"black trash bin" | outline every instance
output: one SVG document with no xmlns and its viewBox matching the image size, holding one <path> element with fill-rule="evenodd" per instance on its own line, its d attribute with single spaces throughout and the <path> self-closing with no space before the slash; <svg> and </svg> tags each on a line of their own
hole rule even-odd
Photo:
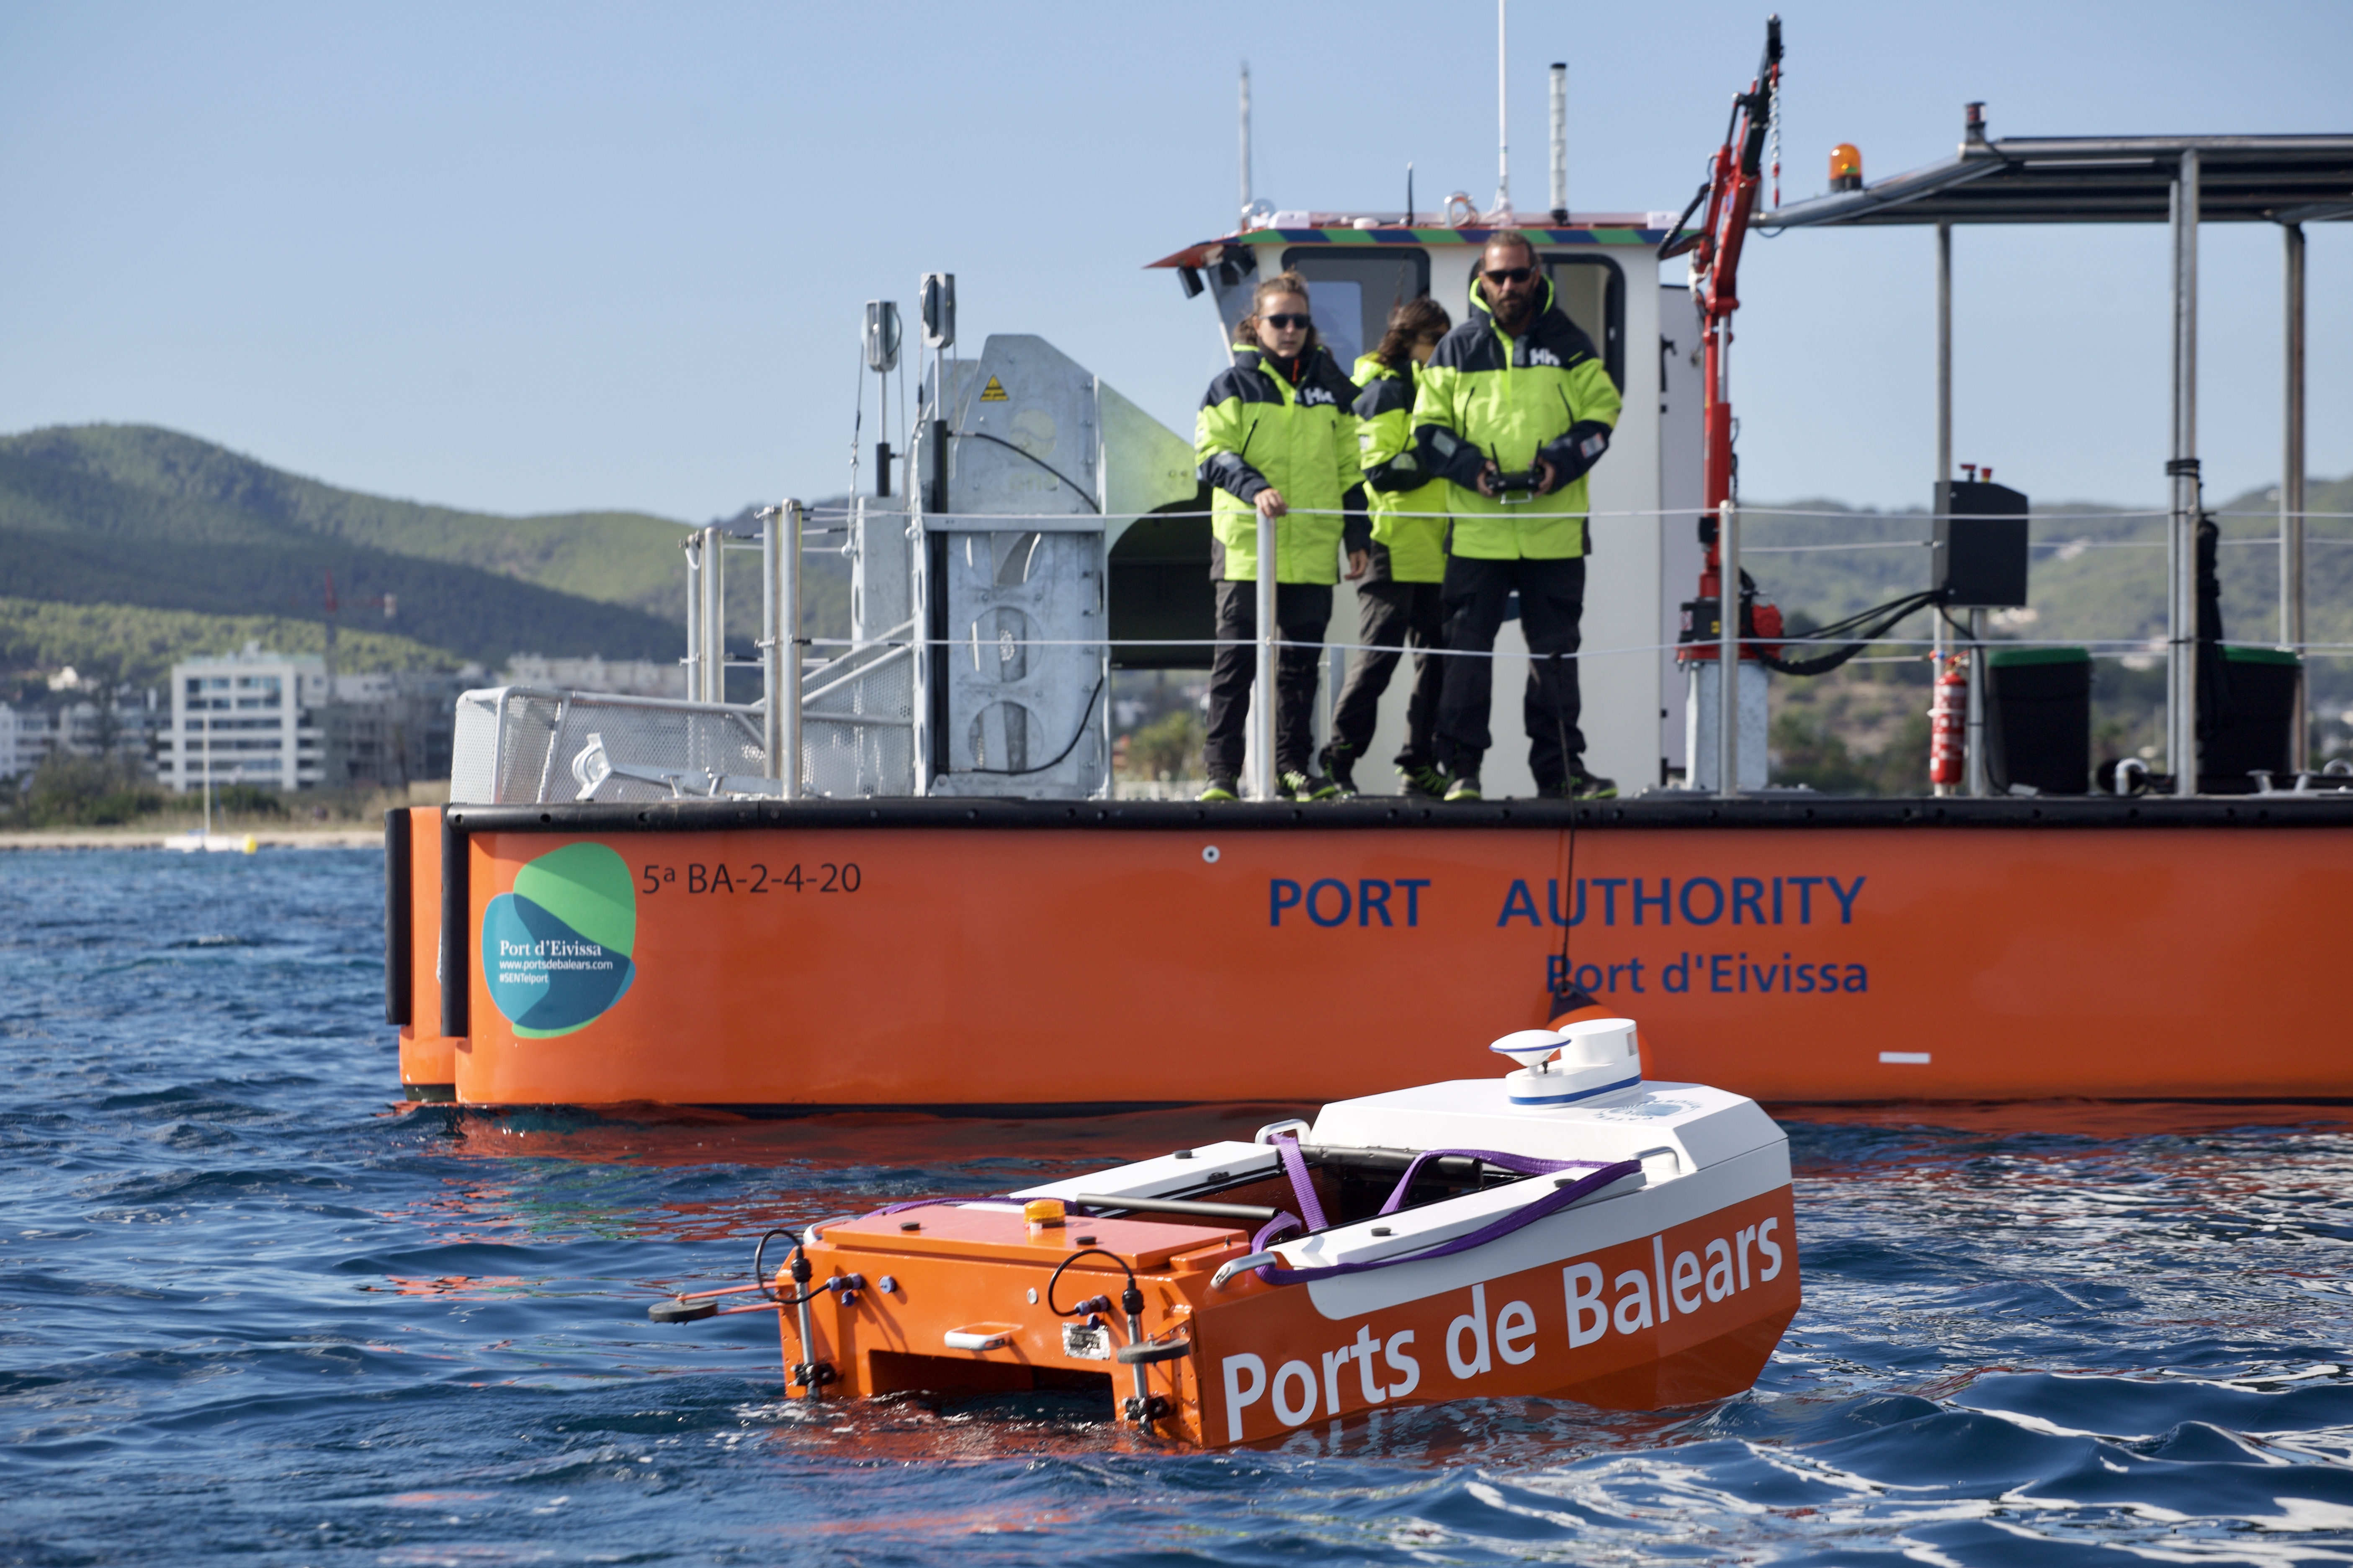
<svg viewBox="0 0 2353 1568">
<path fill-rule="evenodd" d="M 2087 650 L 2078 647 L 2028 647 L 1994 650 L 1989 656 L 1987 726 L 1988 778 L 1995 792 L 2006 793 L 2014 785 L 2025 785 L 2042 795 L 2083 795 L 2090 789 L 2092 661 Z"/>
<path fill-rule="evenodd" d="M 2223 645 L 2221 650 L 2226 692 L 2200 694 L 2202 748 L 2200 787 L 2202 793 L 2252 793 L 2256 786 L 2251 775 L 2258 770 L 2273 773 L 2283 788 L 2299 763 L 2291 755 L 2294 718 L 2302 696 L 2302 667 L 2298 654 L 2273 647 Z"/>
</svg>

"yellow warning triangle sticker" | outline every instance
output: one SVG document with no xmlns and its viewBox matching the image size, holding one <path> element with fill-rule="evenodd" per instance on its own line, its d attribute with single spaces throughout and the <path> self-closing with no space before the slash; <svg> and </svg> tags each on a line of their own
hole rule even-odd
<svg viewBox="0 0 2353 1568">
<path fill-rule="evenodd" d="M 1008 395 L 997 376 L 991 375 L 980 395 L 980 402 L 1003 402 L 1008 400 Z"/>
</svg>

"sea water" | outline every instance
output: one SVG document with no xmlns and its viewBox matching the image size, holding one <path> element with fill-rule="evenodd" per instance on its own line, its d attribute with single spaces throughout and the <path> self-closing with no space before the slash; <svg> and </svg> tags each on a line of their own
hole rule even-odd
<svg viewBox="0 0 2353 1568">
<path fill-rule="evenodd" d="M 397 1108 L 394 1036 L 381 1022 L 380 859 L 364 851 L 283 851 L 246 858 L 128 851 L 0 854 L 0 1563 L 563 1563 L 579 1562 L 1395 1563 L 2353 1562 L 2353 1136 L 2337 1110 L 2171 1107 L 1789 1112 L 1806 1305 L 1753 1394 L 1705 1409 L 1633 1416 L 1525 1399 L 1404 1411 L 1301 1431 L 1275 1448 L 1201 1455 L 1133 1438 L 1069 1396 L 809 1405 L 782 1397 L 774 1317 L 757 1314 L 662 1329 L 644 1310 L 665 1291 L 743 1282 L 761 1228 L 913 1194 L 989 1192 L 1256 1127 L 1264 1107 L 1026 1123 L 874 1116 L 765 1121 Z"/>
</svg>

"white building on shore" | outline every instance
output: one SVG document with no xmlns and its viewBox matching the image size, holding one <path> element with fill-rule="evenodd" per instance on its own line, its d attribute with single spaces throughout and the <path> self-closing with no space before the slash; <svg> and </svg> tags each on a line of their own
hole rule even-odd
<svg viewBox="0 0 2353 1568">
<path fill-rule="evenodd" d="M 681 699 L 687 695 L 686 668 L 681 661 L 607 660 L 598 656 L 562 658 L 516 654 L 500 678 L 501 684 L 591 692 Z"/>
<path fill-rule="evenodd" d="M 158 758 L 163 783 L 178 794 L 200 789 L 208 774 L 216 786 L 240 784 L 281 790 L 314 787 L 324 782 L 324 745 L 313 711 L 329 700 L 324 660 L 314 655 L 287 656 L 265 652 L 250 642 L 241 653 L 175 663 L 172 675 L 171 727 Z"/>
<path fill-rule="evenodd" d="M 208 773 L 216 786 L 241 784 L 283 791 L 316 788 L 392 787 L 448 777 L 457 691 L 480 679 L 479 666 L 450 673 L 329 673 L 320 655 L 277 655 L 250 643 L 238 654 L 182 661 L 172 668 L 169 725 L 156 743 L 158 777 L 178 794 L 199 790 Z"/>
<path fill-rule="evenodd" d="M 31 771 L 37 760 L 31 752 L 31 747 L 20 748 L 20 737 L 25 718 L 39 719 L 39 714 L 20 715 L 10 704 L 0 703 L 0 779 L 8 779 Z"/>
</svg>

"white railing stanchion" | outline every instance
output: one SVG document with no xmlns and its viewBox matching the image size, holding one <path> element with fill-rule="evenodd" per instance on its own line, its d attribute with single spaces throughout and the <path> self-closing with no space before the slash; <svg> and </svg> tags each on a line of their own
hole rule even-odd
<svg viewBox="0 0 2353 1568">
<path fill-rule="evenodd" d="M 766 761 L 765 777 L 782 779 L 783 679 L 779 605 L 779 535 L 782 507 L 760 509 L 757 514 L 762 523 L 763 615 L 760 650 L 762 665 L 763 746 Z"/>
<path fill-rule="evenodd" d="M 1276 735 L 1277 539 L 1275 520 L 1261 511 L 1256 527 L 1256 637 L 1254 686 L 1250 711 L 1251 732 L 1255 745 L 1252 788 L 1254 797 L 1264 802 L 1274 799 L 1278 776 L 1275 756 Z"/>
<path fill-rule="evenodd" d="M 771 648 L 771 659 L 781 658 L 782 713 L 778 740 L 784 766 L 776 775 L 781 779 L 783 796 L 787 801 L 802 799 L 803 637 L 801 609 L 801 561 L 804 510 L 801 502 L 787 498 L 780 505 L 781 537 L 778 542 L 778 648 Z"/>
<path fill-rule="evenodd" d="M 702 692 L 702 535 L 699 531 L 688 535 L 682 545 L 686 567 L 686 699 L 691 701 L 700 700 Z"/>
<path fill-rule="evenodd" d="M 725 702 L 725 630 L 724 531 L 714 523 L 701 530 L 703 540 L 702 580 L 703 601 L 702 618 L 702 689 L 699 700 L 710 703 Z"/>
<path fill-rule="evenodd" d="M 1738 689 L 1742 595 L 1739 558 L 1739 516 L 1736 503 L 1728 498 L 1718 505 L 1718 543 L 1720 566 L 1717 731 L 1718 796 L 1731 799 L 1739 795 Z"/>
</svg>

